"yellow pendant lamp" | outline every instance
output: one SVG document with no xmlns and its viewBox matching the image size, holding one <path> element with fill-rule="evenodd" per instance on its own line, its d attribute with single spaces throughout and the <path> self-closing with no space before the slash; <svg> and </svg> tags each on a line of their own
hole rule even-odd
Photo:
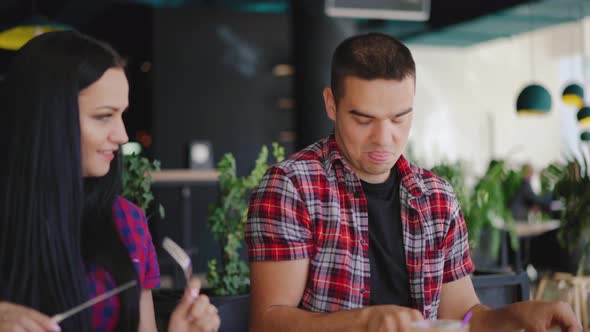
<svg viewBox="0 0 590 332">
<path fill-rule="evenodd" d="M 68 30 L 73 28 L 66 25 L 49 21 L 44 16 L 36 15 L 28 20 L 17 26 L 9 28 L 0 32 L 0 49 L 15 51 L 19 49 L 31 39 L 37 36 L 47 32 L 61 30 Z"/>
<path fill-rule="evenodd" d="M 584 106 L 578 111 L 577 116 L 578 123 L 580 124 L 582 128 L 590 128 L 590 107 L 586 106 Z"/>
<path fill-rule="evenodd" d="M 562 93 L 562 99 L 565 104 L 574 106 L 578 108 L 582 108 L 584 103 L 584 89 L 578 84 L 573 83 L 565 87 Z"/>
</svg>

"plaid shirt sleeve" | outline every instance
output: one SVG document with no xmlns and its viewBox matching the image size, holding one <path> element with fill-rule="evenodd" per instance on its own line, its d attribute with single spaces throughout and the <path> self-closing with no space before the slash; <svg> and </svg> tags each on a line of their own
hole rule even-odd
<svg viewBox="0 0 590 332">
<path fill-rule="evenodd" d="M 145 235 L 143 238 L 144 261 L 143 272 L 143 276 L 142 289 L 149 289 L 158 288 L 160 285 L 160 273 L 158 261 L 156 252 L 150 232 L 148 226 L 147 219 L 144 213 L 141 213 L 143 223 L 142 221 L 141 226 Z"/>
<path fill-rule="evenodd" d="M 120 196 L 115 205 L 115 215 L 121 237 L 127 247 L 133 263 L 137 272 L 141 288 L 146 289 L 150 289 L 159 287 L 160 272 L 155 249 L 153 244 L 151 235 L 147 223 L 147 219 L 144 212 L 137 206 Z"/>
<path fill-rule="evenodd" d="M 455 196 L 453 194 L 451 198 L 452 214 L 452 218 L 445 240 L 445 246 L 447 254 L 444 266 L 443 283 L 447 283 L 456 280 L 458 280 L 472 273 L 475 269 L 471 259 L 469 249 L 468 234 L 466 224 L 458 202 Z"/>
<path fill-rule="evenodd" d="M 301 259 L 311 256 L 315 249 L 312 233 L 312 223 L 305 205 L 293 181 L 288 177 L 283 169 L 273 166 L 267 172 L 257 188 L 253 190 L 249 204 L 248 219 L 246 227 L 246 239 L 248 246 L 248 253 L 250 261 L 272 261 Z"/>
</svg>

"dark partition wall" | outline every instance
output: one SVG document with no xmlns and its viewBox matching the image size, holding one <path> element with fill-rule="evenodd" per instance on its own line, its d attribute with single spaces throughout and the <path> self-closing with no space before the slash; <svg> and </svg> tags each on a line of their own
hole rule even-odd
<svg viewBox="0 0 590 332">
<path fill-rule="evenodd" d="M 163 168 L 187 168 L 187 144 L 193 140 L 207 140 L 212 144 L 215 163 L 227 152 L 232 152 L 237 160 L 238 173 L 245 174 L 251 169 L 262 145 L 277 141 L 281 132 L 293 130 L 293 109 L 276 107 L 278 99 L 292 97 L 292 76 L 277 77 L 272 74 L 273 69 L 277 64 L 292 63 L 290 49 L 290 22 L 288 14 L 253 14 L 214 10 L 203 8 L 180 8 L 176 9 L 159 9 L 155 10 L 152 72 L 153 84 L 153 109 L 154 157 L 161 160 Z M 207 260 L 219 255 L 219 247 L 212 239 L 206 224 L 207 206 L 216 200 L 217 190 L 216 185 L 210 183 L 191 187 L 192 246 L 199 249 L 194 261 L 195 271 L 205 271 Z M 168 234 L 182 240 L 180 190 L 172 188 L 156 188 L 156 194 L 167 209 L 166 219 L 157 225 L 157 235 Z M 291 152 L 293 143 L 281 142 Z"/>
<path fill-rule="evenodd" d="M 333 126 L 326 114 L 323 102 L 322 92 L 324 87 L 330 84 L 330 69 L 332 53 L 338 44 L 345 38 L 353 35 L 356 30 L 356 25 L 352 19 L 338 19 L 327 17 L 324 13 L 324 1 L 318 0 L 290 0 L 291 5 L 293 28 L 294 55 L 296 76 L 295 82 L 296 116 L 297 149 L 303 148 L 320 138 L 325 136 L 332 130 Z"/>
<path fill-rule="evenodd" d="M 271 71 L 275 65 L 290 62 L 289 18 L 287 14 L 251 14 L 195 8 L 158 9 L 155 18 L 154 61 L 154 109 L 155 155 L 162 160 L 164 168 L 186 167 L 187 143 L 195 139 L 211 140 L 216 161 L 226 152 L 232 152 L 237 159 L 240 173 L 244 173 L 252 164 L 262 144 L 278 140 L 280 131 L 291 129 L 292 123 L 292 111 L 276 107 L 278 98 L 291 96 L 291 77 L 275 77 Z"/>
</svg>

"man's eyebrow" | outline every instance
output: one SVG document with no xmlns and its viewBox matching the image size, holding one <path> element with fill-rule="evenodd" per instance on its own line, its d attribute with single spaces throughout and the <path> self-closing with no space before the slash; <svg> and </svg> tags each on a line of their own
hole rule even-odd
<svg viewBox="0 0 590 332">
<path fill-rule="evenodd" d="M 375 116 L 370 115 L 360 111 L 354 109 L 349 111 L 352 115 L 360 116 L 361 117 L 373 119 Z M 413 111 L 413 108 L 410 108 L 406 110 L 394 115 L 393 118 L 397 118 L 405 115 Z"/>
<path fill-rule="evenodd" d="M 375 118 L 374 116 L 367 114 L 357 110 L 354 109 L 349 111 L 350 113 L 350 114 L 358 116 L 367 118 L 371 118 L 371 119 Z"/>
<path fill-rule="evenodd" d="M 413 111 L 413 108 L 410 108 L 402 112 L 397 114 L 394 116 L 395 118 L 403 116 Z"/>
</svg>

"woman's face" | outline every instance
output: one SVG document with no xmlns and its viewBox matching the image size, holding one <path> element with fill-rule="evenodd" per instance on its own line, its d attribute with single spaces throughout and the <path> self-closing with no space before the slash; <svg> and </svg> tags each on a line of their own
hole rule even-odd
<svg viewBox="0 0 590 332">
<path fill-rule="evenodd" d="M 82 169 L 84 177 L 98 177 L 105 176 L 108 172 L 112 161 L 120 145 L 126 143 L 128 139 L 123 121 L 122 116 L 128 105 L 128 84 L 123 68 L 111 68 L 106 71 L 101 78 L 80 92 L 79 97 L 79 104 L 82 154 Z"/>
</svg>

